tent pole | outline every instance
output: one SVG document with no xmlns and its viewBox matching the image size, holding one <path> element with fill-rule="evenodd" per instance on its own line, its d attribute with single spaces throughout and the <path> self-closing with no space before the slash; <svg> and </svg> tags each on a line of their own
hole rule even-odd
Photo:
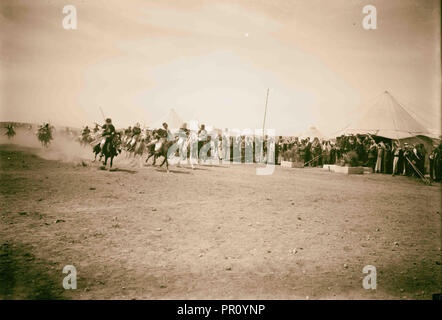
<svg viewBox="0 0 442 320">
<path fill-rule="evenodd" d="M 265 109 L 263 123 L 263 140 L 265 136 L 264 132 L 265 126 L 266 115 L 268 102 L 269 93 L 269 89 L 268 87 L 267 92 L 265 105 Z"/>
</svg>

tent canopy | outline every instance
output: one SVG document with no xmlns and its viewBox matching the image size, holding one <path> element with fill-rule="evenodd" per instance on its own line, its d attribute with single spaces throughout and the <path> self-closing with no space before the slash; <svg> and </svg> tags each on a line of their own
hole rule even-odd
<svg viewBox="0 0 442 320">
<path fill-rule="evenodd" d="M 152 128 L 156 129 L 158 128 L 162 128 L 162 125 L 165 121 L 168 125 L 169 129 L 179 129 L 183 123 L 184 122 L 181 117 L 177 114 L 175 110 L 173 108 L 169 110 L 169 112 L 152 124 Z"/>
<path fill-rule="evenodd" d="M 418 135 L 428 135 L 429 133 L 427 129 L 422 125 L 412 116 L 405 109 L 387 90 L 376 99 L 371 107 L 359 118 L 337 134 L 335 135 L 350 134 L 370 134 L 391 139 L 401 139 L 411 137 Z"/>
<path fill-rule="evenodd" d="M 325 137 L 315 126 L 311 126 L 299 136 L 300 139 L 304 139 L 308 137 L 312 140 L 315 138 L 324 139 Z"/>
</svg>

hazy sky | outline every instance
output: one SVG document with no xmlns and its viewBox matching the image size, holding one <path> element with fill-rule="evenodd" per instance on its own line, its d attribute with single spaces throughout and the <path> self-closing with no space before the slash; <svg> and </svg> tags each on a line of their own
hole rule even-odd
<svg viewBox="0 0 442 320">
<path fill-rule="evenodd" d="M 147 124 L 154 122 L 172 108 L 184 119 L 198 119 L 204 123 L 223 128 L 262 128 L 266 89 L 271 87 L 266 127 L 277 129 L 280 134 L 297 133 L 314 124 L 325 134 L 340 130 L 367 103 L 385 90 L 389 90 L 429 128 L 440 128 L 440 5 L 438 0 L 369 0 L 269 0 L 229 1 L 194 0 L 129 1 L 91 0 L 80 1 L 0 0 L 0 67 L 1 121 L 52 122 L 59 125 L 78 126 L 103 121 L 99 108 L 119 127 L 131 125 L 138 121 Z M 372 3 L 377 9 L 378 29 L 368 31 L 362 28 L 362 7 Z M 71 3 L 77 7 L 78 30 L 66 30 L 62 28 L 63 6 Z"/>
</svg>

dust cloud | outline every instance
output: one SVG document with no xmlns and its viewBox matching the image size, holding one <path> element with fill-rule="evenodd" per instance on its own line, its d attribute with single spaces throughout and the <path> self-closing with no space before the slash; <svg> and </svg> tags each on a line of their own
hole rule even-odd
<svg viewBox="0 0 442 320">
<path fill-rule="evenodd" d="M 30 130 L 26 128 L 15 128 L 16 135 L 10 139 L 4 134 L 5 129 L 1 130 L 0 140 L 0 144 L 13 144 L 28 148 L 30 152 L 46 160 L 56 160 L 64 162 L 69 162 L 80 163 L 83 161 L 90 161 L 94 159 L 91 145 L 82 146 L 78 140 L 78 135 L 67 135 L 56 130 L 53 133 L 53 139 L 48 147 L 43 147 L 36 135 L 37 127 Z"/>
</svg>

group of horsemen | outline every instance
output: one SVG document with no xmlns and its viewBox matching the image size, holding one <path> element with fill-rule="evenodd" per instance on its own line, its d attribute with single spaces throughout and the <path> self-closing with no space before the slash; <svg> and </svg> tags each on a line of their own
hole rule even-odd
<svg viewBox="0 0 442 320">
<path fill-rule="evenodd" d="M 139 123 L 132 127 L 119 131 L 116 130 L 110 118 L 107 118 L 105 122 L 102 126 L 96 124 L 92 131 L 91 131 L 87 125 L 83 130 L 81 137 L 82 142 L 91 144 L 96 147 L 99 142 L 100 156 L 111 141 L 119 154 L 123 148 L 128 152 L 136 152 L 136 149 L 139 142 L 143 142 L 143 149 L 149 149 L 154 146 L 155 151 L 159 150 L 164 143 L 171 140 L 177 140 L 181 139 L 187 141 L 189 140 L 190 132 L 185 122 L 180 128 L 178 137 L 174 137 L 165 121 L 161 128 L 153 130 L 142 130 Z M 199 146 L 207 140 L 207 132 L 204 125 L 201 125 L 198 132 Z M 139 151 L 142 155 L 143 150 Z"/>
</svg>

